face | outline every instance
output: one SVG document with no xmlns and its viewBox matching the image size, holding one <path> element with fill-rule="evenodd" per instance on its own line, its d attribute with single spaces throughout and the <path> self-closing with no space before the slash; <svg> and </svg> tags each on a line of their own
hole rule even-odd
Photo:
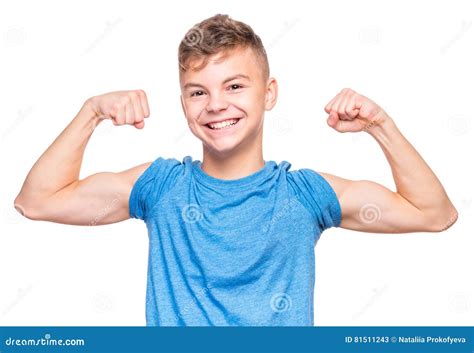
<svg viewBox="0 0 474 353">
<path fill-rule="evenodd" d="M 261 72 L 261 66 L 255 53 L 251 48 L 237 48 L 228 52 L 216 54 L 210 57 L 207 65 L 199 70 L 190 69 L 183 73 L 180 78 L 182 107 L 189 126 L 193 134 L 202 141 L 205 151 L 224 156 L 259 139 L 262 135 L 264 112 L 273 108 L 276 102 L 277 94 L 277 84 L 275 79 L 271 78 L 267 80 Z M 191 62 L 190 67 L 198 63 Z"/>
</svg>

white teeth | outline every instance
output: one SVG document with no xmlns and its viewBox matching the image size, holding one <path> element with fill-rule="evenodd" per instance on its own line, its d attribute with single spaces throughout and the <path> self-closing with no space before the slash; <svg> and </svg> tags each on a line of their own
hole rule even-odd
<svg viewBox="0 0 474 353">
<path fill-rule="evenodd" d="M 238 119 L 232 119 L 221 122 L 215 123 L 210 123 L 207 125 L 213 129 L 220 129 L 228 127 L 237 123 Z"/>
</svg>

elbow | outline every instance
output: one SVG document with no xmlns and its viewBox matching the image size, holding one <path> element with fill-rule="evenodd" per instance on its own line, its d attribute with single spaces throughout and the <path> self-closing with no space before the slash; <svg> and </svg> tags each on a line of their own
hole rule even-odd
<svg viewBox="0 0 474 353">
<path fill-rule="evenodd" d="M 14 203 L 14 207 L 18 213 L 19 213 L 23 216 L 31 220 L 41 220 L 40 214 L 39 211 L 39 207 L 35 206 L 33 200 L 32 200 L 24 196 L 21 193 L 15 198 Z"/>
<path fill-rule="evenodd" d="M 458 217 L 458 212 L 454 206 L 450 205 L 449 207 L 441 210 L 434 216 L 430 217 L 429 227 L 428 231 L 437 233 L 445 231 L 451 227 L 457 221 Z"/>
</svg>

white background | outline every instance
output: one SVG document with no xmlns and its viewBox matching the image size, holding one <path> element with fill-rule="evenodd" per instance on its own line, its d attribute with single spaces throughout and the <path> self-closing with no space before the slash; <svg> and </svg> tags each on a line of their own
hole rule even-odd
<svg viewBox="0 0 474 353">
<path fill-rule="evenodd" d="M 99 171 L 120 171 L 161 156 L 181 159 L 188 154 L 201 160 L 200 142 L 188 130 L 179 102 L 177 47 L 184 33 L 196 23 L 219 12 L 250 24 L 266 45 L 272 73 L 279 81 L 280 93 L 278 105 L 265 118 L 264 159 L 291 162 L 294 169 L 306 167 L 352 179 L 371 179 L 394 189 L 390 170 L 377 144 L 366 134 L 339 134 L 327 126 L 324 105 L 344 87 L 349 87 L 381 104 L 435 171 L 461 214 L 457 223 L 446 232 L 391 235 L 358 233 L 334 228 L 323 233 L 316 247 L 315 325 L 474 325 L 473 274 L 473 188 L 472 184 L 474 51 L 473 6 L 469 1 L 422 2 L 338 1 L 323 2 L 227 1 L 160 2 L 144 1 L 123 1 L 39 2 L 14 1 L 0 4 L 0 114 L 1 174 L 0 193 L 0 325 L 144 325 L 148 241 L 145 224 L 137 219 L 101 227 L 82 227 L 32 221 L 20 217 L 13 208 L 14 199 L 33 163 L 70 121 L 88 97 L 114 90 L 143 88 L 150 98 L 151 116 L 144 131 L 129 126 L 115 127 L 107 121 L 92 136 L 85 155 L 81 178 Z"/>
</svg>

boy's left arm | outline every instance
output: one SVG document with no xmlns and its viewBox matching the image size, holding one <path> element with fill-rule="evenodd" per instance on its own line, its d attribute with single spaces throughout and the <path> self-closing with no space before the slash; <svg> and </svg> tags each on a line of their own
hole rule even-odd
<svg viewBox="0 0 474 353">
<path fill-rule="evenodd" d="M 427 164 L 414 148 L 401 133 L 393 121 L 382 108 L 366 97 L 346 88 L 344 89 L 326 105 L 325 110 L 329 115 L 327 121 L 328 125 L 340 132 L 357 132 L 366 131 L 376 140 L 382 149 L 390 165 L 396 187 L 396 193 L 381 185 L 370 181 L 352 181 L 325 173 L 320 173 L 329 183 L 336 192 L 341 207 L 342 215 L 341 227 L 358 231 L 382 233 L 437 232 L 447 229 L 457 220 L 457 211 L 449 199 L 441 183 Z"/>
</svg>

